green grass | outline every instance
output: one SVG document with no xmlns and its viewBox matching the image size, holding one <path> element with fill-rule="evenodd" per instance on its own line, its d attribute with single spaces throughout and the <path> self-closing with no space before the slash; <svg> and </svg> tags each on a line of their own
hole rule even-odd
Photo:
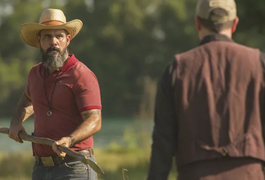
<svg viewBox="0 0 265 180">
<path fill-rule="evenodd" d="M 138 132 L 135 130 L 128 128 L 124 130 L 123 141 L 122 145 L 114 142 L 110 144 L 107 148 L 101 149 L 94 149 L 97 163 L 104 170 L 105 174 L 103 175 L 98 175 L 99 180 L 145 180 L 147 176 L 149 162 L 150 156 L 150 147 L 151 143 L 147 133 L 143 131 Z M 18 153 L 4 153 L 0 154 L 0 180 L 31 180 L 31 176 L 34 159 L 31 152 L 22 152 Z M 176 180 L 176 173 L 174 169 L 170 175 L 168 180 Z"/>
<path fill-rule="evenodd" d="M 104 175 L 99 175 L 99 179 L 102 180 L 122 180 L 124 176 L 125 177 L 129 177 L 130 180 L 131 179 L 138 179 L 136 180 L 146 179 L 146 174 L 148 166 L 149 153 L 149 149 L 132 148 L 134 149 L 125 149 L 119 148 L 121 149 L 107 149 L 101 150 L 99 149 L 95 151 L 97 157 L 97 161 L 99 165 L 101 165 L 104 170 L 106 174 Z"/>
<path fill-rule="evenodd" d="M 13 179 L 20 180 L 30 180 L 31 178 L 31 174 L 34 161 L 34 158 L 33 158 L 31 153 L 22 152 L 20 153 L 2 153 L 0 156 L 0 180 L 15 180 Z"/>
<path fill-rule="evenodd" d="M 106 173 L 103 175 L 98 175 L 99 180 L 145 180 L 147 175 L 150 153 L 150 149 L 146 148 L 126 148 L 110 147 L 112 148 L 100 149 L 95 149 L 95 153 L 97 162 L 102 168 Z M 22 153 L 8 154 L 10 153 L 1 154 L 0 159 L 0 180 L 30 180 L 34 159 L 32 156 L 31 152 L 20 152 Z M 175 172 L 172 172 L 170 176 L 169 180 L 175 180 Z"/>
</svg>

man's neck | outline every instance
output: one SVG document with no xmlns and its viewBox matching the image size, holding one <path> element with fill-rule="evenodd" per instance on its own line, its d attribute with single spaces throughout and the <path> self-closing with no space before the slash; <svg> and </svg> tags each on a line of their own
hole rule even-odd
<svg viewBox="0 0 265 180">
<path fill-rule="evenodd" d="M 59 69 L 57 68 L 48 68 L 49 74 L 50 75 L 55 71 L 59 71 Z"/>
<path fill-rule="evenodd" d="M 204 31 L 200 33 L 199 36 L 200 40 L 201 40 L 205 37 L 207 36 L 217 34 L 209 31 Z M 226 29 L 228 30 L 224 30 L 218 33 L 218 34 L 228 36 L 226 37 L 232 38 L 232 36 L 231 29 Z"/>
</svg>

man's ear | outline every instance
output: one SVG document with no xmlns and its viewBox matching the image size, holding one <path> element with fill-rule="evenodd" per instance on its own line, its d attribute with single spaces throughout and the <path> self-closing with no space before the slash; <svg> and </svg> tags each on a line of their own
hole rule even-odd
<svg viewBox="0 0 265 180">
<path fill-rule="evenodd" d="M 232 27 L 232 32 L 233 34 L 236 30 L 237 26 L 239 22 L 239 18 L 237 16 L 236 19 L 235 19 L 233 24 Z"/>
<path fill-rule="evenodd" d="M 67 40 L 67 47 L 70 43 L 71 37 L 71 34 L 69 34 L 66 36 Z"/>
<path fill-rule="evenodd" d="M 198 16 L 195 17 L 195 22 L 197 31 L 200 31 L 201 29 L 201 27 L 200 20 Z"/>
</svg>

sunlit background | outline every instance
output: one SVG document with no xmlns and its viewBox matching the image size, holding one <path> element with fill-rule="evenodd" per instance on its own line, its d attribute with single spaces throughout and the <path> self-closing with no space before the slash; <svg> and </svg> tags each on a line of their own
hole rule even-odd
<svg viewBox="0 0 265 180">
<path fill-rule="evenodd" d="M 28 73 L 31 67 L 40 61 L 40 51 L 27 45 L 20 38 L 19 30 L 22 24 L 28 22 L 38 22 L 41 12 L 46 8 L 59 8 L 64 11 L 68 20 L 79 19 L 83 20 L 84 26 L 80 33 L 72 40 L 70 45 L 72 53 L 95 73 L 99 81 L 101 91 L 103 110 L 103 123 L 102 130 L 95 135 L 95 150 L 97 162 L 107 174 L 98 176 L 102 180 L 120 180 L 124 179 L 137 180 L 142 180 L 146 179 L 150 154 L 151 136 L 153 125 L 153 118 L 154 100 L 157 82 L 165 66 L 173 60 L 173 55 L 197 46 L 199 42 L 194 24 L 194 13 L 196 0 L 71 0 L 0 0 L 0 126 L 9 127 L 9 123 L 19 98 L 24 89 Z M 5 134 L 0 134 L 0 180 L 30 180 L 33 162 L 30 142 L 18 143 L 11 140 Z M 235 41 L 246 45 L 264 50 L 265 18 L 265 8 L 264 1 L 252 0 L 250 1 L 237 1 L 240 21 L 238 28 L 234 36 Z M 25 122 L 25 127 L 29 135 L 33 129 L 33 118 Z M 175 179 L 175 172 L 173 169 L 169 179 Z"/>
</svg>

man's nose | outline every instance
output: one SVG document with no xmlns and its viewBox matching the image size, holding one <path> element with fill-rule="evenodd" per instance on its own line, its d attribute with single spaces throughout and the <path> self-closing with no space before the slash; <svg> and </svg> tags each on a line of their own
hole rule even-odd
<svg viewBox="0 0 265 180">
<path fill-rule="evenodd" d="M 51 39 L 51 45 L 53 46 L 57 46 L 58 44 L 58 40 L 54 35 Z"/>
</svg>

